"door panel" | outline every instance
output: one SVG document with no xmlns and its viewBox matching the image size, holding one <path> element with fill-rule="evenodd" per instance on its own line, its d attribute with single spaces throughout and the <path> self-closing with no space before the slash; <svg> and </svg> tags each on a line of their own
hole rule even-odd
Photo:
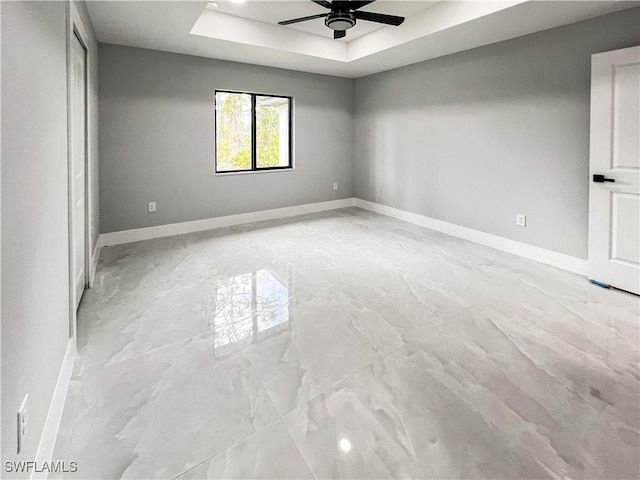
<svg viewBox="0 0 640 480">
<path fill-rule="evenodd" d="M 612 167 L 626 169 L 640 169 L 640 135 L 638 135 L 638 118 L 640 118 L 640 90 L 637 85 L 640 77 L 640 64 L 631 63 L 626 65 L 614 66 L 613 73 L 614 82 L 613 89 L 614 106 L 613 111 L 613 144 Z"/>
<path fill-rule="evenodd" d="M 640 295 L 640 46 L 592 55 L 591 121 L 589 217 L 589 277 L 600 282 L 635 293 Z M 604 181 L 594 181 L 594 175 L 604 175 Z"/>
<path fill-rule="evenodd" d="M 611 259 L 637 265 L 640 263 L 640 235 L 639 230 L 635 228 L 631 228 L 640 216 L 640 196 L 636 195 L 613 192 L 612 195 L 613 199 L 611 239 L 612 251 Z"/>
<path fill-rule="evenodd" d="M 71 185 L 70 199 L 71 203 L 71 230 L 72 266 L 73 278 L 75 283 L 74 300 L 76 309 L 79 304 L 86 285 L 86 174 L 85 170 L 86 160 L 86 51 L 76 36 L 73 35 L 72 59 L 73 63 L 71 70 Z"/>
</svg>

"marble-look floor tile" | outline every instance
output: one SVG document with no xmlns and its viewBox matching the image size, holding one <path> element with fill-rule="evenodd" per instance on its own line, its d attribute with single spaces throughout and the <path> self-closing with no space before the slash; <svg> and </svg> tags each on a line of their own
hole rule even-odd
<svg viewBox="0 0 640 480">
<path fill-rule="evenodd" d="M 348 298 L 338 292 L 330 292 L 313 299 L 292 305 L 294 315 L 281 327 L 277 334 L 267 337 L 249 336 L 248 332 L 253 330 L 252 319 L 236 324 L 238 336 L 247 339 L 243 344 L 247 356 L 251 361 L 254 371 L 266 388 L 278 411 L 281 416 L 328 388 L 381 358 L 385 354 L 402 345 L 402 340 L 383 318 L 371 309 L 362 310 L 350 303 Z"/>
<path fill-rule="evenodd" d="M 428 360 L 422 351 L 407 345 L 286 415 L 283 419 L 307 463 L 317 478 L 551 478 L 551 472 L 518 444 L 518 439 L 503 431 L 478 413 L 476 407 L 441 383 L 429 370 Z"/>
<path fill-rule="evenodd" d="M 575 338 L 565 332 L 543 327 L 555 320 L 543 316 L 504 307 L 499 310 L 491 309 L 468 313 L 450 320 L 437 329 L 429 340 L 421 339 L 417 347 L 424 359 L 425 370 L 437 380 L 475 409 L 482 418 L 503 430 L 525 450 L 558 475 L 574 478 L 599 478 L 604 474 L 601 462 L 593 462 L 594 450 L 584 441 L 596 428 L 605 403 L 593 393 L 603 391 L 617 403 L 620 410 L 635 416 L 632 400 L 640 398 L 638 391 L 619 381 L 617 373 L 573 346 Z M 627 475 L 634 477 L 638 472 L 629 461 L 628 451 L 618 451 L 618 463 L 627 463 Z"/>
<path fill-rule="evenodd" d="M 235 478 L 240 479 L 309 479 L 313 478 L 309 470 L 292 440 L 282 421 L 278 421 L 226 449 L 180 476 L 178 480 Z"/>
<path fill-rule="evenodd" d="M 132 302 L 114 302 L 95 311 L 97 319 L 87 338 L 91 348 L 80 351 L 85 357 L 85 368 L 89 370 L 106 366 L 131 359 L 155 348 L 162 348 L 183 340 L 209 332 L 223 338 L 230 333 L 225 327 L 225 323 L 214 315 L 212 292 L 203 286 L 198 284 L 191 286 L 180 286 L 159 290 L 157 296 Z"/>
<path fill-rule="evenodd" d="M 597 468 L 598 474 L 593 477 L 611 479 L 640 479 L 640 427 L 639 423 L 631 424 L 621 419 L 619 414 L 621 409 L 606 404 L 591 433 L 584 440 L 585 449 L 589 452 L 591 463 Z"/>
<path fill-rule="evenodd" d="M 212 336 L 205 335 L 98 370 L 87 371 L 83 376 L 82 387 L 69 457 L 78 463 L 76 478 L 172 478 L 203 461 L 214 453 L 266 426 L 278 418 L 275 410 L 260 382 L 252 373 L 248 360 L 240 353 L 217 358 Z"/>
<path fill-rule="evenodd" d="M 350 208 L 103 248 L 94 288 L 85 292 L 78 316 L 78 357 L 56 448 L 56 458 L 78 462 L 77 478 L 168 478 L 183 474 L 187 478 L 306 478 L 311 472 L 318 478 L 638 478 L 640 425 L 639 297 L 593 287 L 583 277 L 356 208 Z"/>
</svg>

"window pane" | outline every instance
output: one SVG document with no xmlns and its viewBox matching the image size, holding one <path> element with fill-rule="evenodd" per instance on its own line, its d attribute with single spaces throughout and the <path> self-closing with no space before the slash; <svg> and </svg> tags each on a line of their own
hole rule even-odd
<svg viewBox="0 0 640 480">
<path fill-rule="evenodd" d="M 251 170 L 251 95 L 221 92 L 216 92 L 216 151 L 217 171 L 228 171 Z"/>
<path fill-rule="evenodd" d="M 256 132 L 257 168 L 282 167 L 290 166 L 289 161 L 290 157 L 289 152 L 289 99 L 276 97 L 256 96 Z"/>
</svg>

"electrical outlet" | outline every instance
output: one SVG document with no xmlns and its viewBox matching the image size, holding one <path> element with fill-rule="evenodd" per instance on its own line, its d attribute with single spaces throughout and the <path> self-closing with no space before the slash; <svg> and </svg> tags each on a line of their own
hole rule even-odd
<svg viewBox="0 0 640 480">
<path fill-rule="evenodd" d="M 338 183 L 334 183 L 333 186 L 333 190 L 335 190 L 333 191 L 338 190 Z"/>
<path fill-rule="evenodd" d="M 28 430 L 28 395 L 25 396 L 17 414 L 17 453 L 19 454 L 23 449 L 25 443 L 26 437 Z"/>
<path fill-rule="evenodd" d="M 516 225 L 522 227 L 526 227 L 526 215 L 522 214 L 516 214 Z"/>
<path fill-rule="evenodd" d="M 149 202 L 148 207 L 148 212 L 151 213 L 156 212 L 156 203 L 155 201 L 153 202 Z"/>
</svg>

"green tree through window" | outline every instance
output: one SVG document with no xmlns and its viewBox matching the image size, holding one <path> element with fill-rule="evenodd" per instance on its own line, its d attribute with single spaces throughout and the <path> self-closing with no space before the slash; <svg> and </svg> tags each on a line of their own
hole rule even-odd
<svg viewBox="0 0 640 480">
<path fill-rule="evenodd" d="M 278 97 L 253 94 L 216 91 L 216 172 L 244 171 L 290 167 L 290 117 L 291 99 L 287 97 Z"/>
</svg>

